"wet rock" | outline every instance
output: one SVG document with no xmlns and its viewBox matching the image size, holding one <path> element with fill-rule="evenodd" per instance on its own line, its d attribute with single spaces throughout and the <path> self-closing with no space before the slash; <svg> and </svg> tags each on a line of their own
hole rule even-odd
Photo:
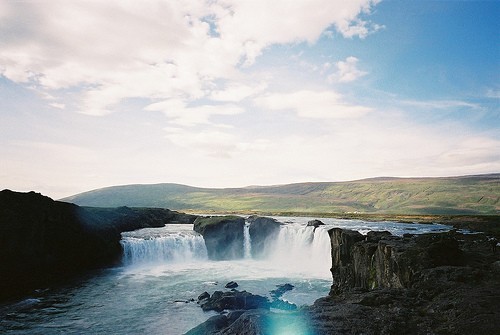
<svg viewBox="0 0 500 335">
<path fill-rule="evenodd" d="M 186 335 L 255 335 L 260 334 L 264 335 L 285 334 L 321 334 L 313 332 L 310 326 L 309 321 L 301 312 L 274 313 L 266 309 L 257 309 L 253 310 L 232 312 L 225 315 L 220 316 L 216 319 L 209 319 L 206 323 L 202 324 L 186 333 Z M 218 327 L 214 327 L 215 323 Z"/>
<path fill-rule="evenodd" d="M 209 258 L 215 260 L 220 260 L 237 259 L 243 257 L 243 229 L 245 222 L 244 218 L 236 216 L 214 216 L 212 217 L 198 217 L 194 222 L 194 230 L 202 235 L 204 238 Z"/>
<path fill-rule="evenodd" d="M 226 315 L 217 315 L 211 317 L 206 321 L 184 334 L 187 335 L 201 335 L 214 334 L 220 330 L 228 326 L 228 319 Z"/>
<path fill-rule="evenodd" d="M 311 226 L 315 229 L 320 226 L 322 225 L 326 225 L 323 222 L 317 219 L 312 220 L 308 221 L 307 226 Z"/>
<path fill-rule="evenodd" d="M 267 217 L 251 216 L 246 220 L 249 225 L 249 233 L 251 241 L 252 255 L 255 258 L 260 258 L 264 257 L 266 252 L 265 248 L 267 240 L 275 237 L 279 232 L 281 224 L 277 220 Z"/>
<path fill-rule="evenodd" d="M 235 281 L 232 281 L 228 282 L 225 286 L 225 288 L 233 289 L 239 286 Z"/>
<path fill-rule="evenodd" d="M 215 291 L 210 298 L 203 300 L 199 302 L 201 308 L 205 311 L 213 310 L 219 312 L 226 310 L 244 310 L 261 308 L 268 309 L 270 308 L 270 304 L 267 298 L 244 291 L 233 290 L 228 292 Z"/>
<path fill-rule="evenodd" d="M 204 292 L 198 296 L 198 301 L 204 300 L 210 298 L 210 294 L 209 293 L 205 291 L 206 292 Z"/>
<path fill-rule="evenodd" d="M 284 284 L 278 285 L 275 286 L 278 287 L 274 290 L 270 291 L 270 293 L 271 297 L 275 299 L 279 299 L 284 293 L 288 291 L 293 290 L 294 286 L 288 283 Z"/>
</svg>

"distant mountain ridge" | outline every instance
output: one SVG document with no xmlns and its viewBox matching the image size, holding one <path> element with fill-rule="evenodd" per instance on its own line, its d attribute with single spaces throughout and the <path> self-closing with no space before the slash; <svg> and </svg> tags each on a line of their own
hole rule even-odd
<svg viewBox="0 0 500 335">
<path fill-rule="evenodd" d="M 203 188 L 171 183 L 155 184 L 142 184 L 115 186 L 90 191 L 62 199 L 82 206 L 105 207 L 129 206 L 134 207 L 153 207 L 168 208 L 181 211 L 201 212 L 282 213 L 343 213 L 347 212 L 401 214 L 500 214 L 500 173 L 491 174 L 450 177 L 422 178 L 405 178 L 383 177 L 341 182 L 309 182 L 270 186 L 251 186 L 240 188 Z"/>
</svg>

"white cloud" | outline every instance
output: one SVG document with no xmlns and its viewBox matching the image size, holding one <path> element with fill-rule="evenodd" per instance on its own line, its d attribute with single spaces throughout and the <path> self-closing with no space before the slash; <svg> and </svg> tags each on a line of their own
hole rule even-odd
<svg viewBox="0 0 500 335">
<path fill-rule="evenodd" d="M 179 128 L 174 128 L 170 127 L 165 129 L 167 131 L 166 138 L 176 145 L 181 147 L 188 148 L 191 150 L 198 151 L 213 157 L 224 158 L 229 158 L 233 152 L 237 149 L 235 144 L 236 138 L 232 135 L 221 131 L 213 130 L 189 131 Z"/>
<path fill-rule="evenodd" d="M 191 129 L 171 127 L 164 128 L 166 132 L 165 137 L 174 144 L 180 147 L 188 149 L 191 152 L 199 153 L 214 158 L 232 158 L 235 156 L 245 155 L 249 153 L 262 152 L 270 145 L 270 141 L 263 139 L 253 139 L 249 141 L 242 140 L 237 134 L 216 129 L 202 128 L 204 129 Z"/>
<path fill-rule="evenodd" d="M 246 98 L 253 96 L 266 89 L 268 87 L 265 83 L 255 86 L 246 85 L 237 83 L 231 83 L 221 90 L 216 90 L 212 91 L 210 95 L 210 99 L 215 101 L 238 102 Z"/>
<path fill-rule="evenodd" d="M 500 99 L 500 89 L 492 88 L 488 89 L 487 88 L 485 95 L 486 98 L 499 99 Z"/>
<path fill-rule="evenodd" d="M 55 108 L 60 109 L 64 109 L 66 108 L 65 104 L 59 103 L 50 103 L 49 105 Z"/>
<path fill-rule="evenodd" d="M 218 115 L 235 115 L 243 113 L 244 109 L 238 106 L 231 104 L 209 105 L 204 105 L 189 107 L 184 101 L 177 99 L 169 99 L 149 105 L 144 109 L 151 111 L 161 111 L 168 117 L 171 123 L 179 126 L 183 126 L 187 127 L 202 124 L 209 124 L 214 125 L 215 123 L 211 122 L 210 117 Z"/>
<path fill-rule="evenodd" d="M 296 112 L 299 117 L 319 119 L 350 119 L 362 117 L 372 110 L 367 107 L 354 105 L 344 102 L 341 95 L 333 91 L 312 91 L 305 90 L 291 93 L 278 93 L 270 94 L 256 98 L 255 101 L 258 106 L 272 110 L 292 110 Z"/>
<path fill-rule="evenodd" d="M 210 88 L 217 79 L 230 80 L 239 72 L 240 66 L 253 64 L 258 56 L 270 45 L 303 42 L 314 43 L 328 27 L 334 25 L 344 36 L 365 35 L 369 25 L 358 17 L 368 12 L 378 2 L 373 0 L 337 1 L 326 0 L 276 1 L 259 0 L 251 1 L 223 0 L 216 1 L 188 0 L 171 1 L 151 0 L 138 2 L 130 1 L 73 1 L 55 0 L 51 1 L 21 1 L 3 2 L 0 11 L 3 23 L 0 27 L 0 74 L 14 82 L 38 86 L 56 96 L 58 90 L 70 88 L 81 93 L 80 111 L 87 114 L 102 115 L 116 111 L 119 103 L 125 99 L 134 97 L 159 99 L 180 96 L 184 99 L 197 99 L 210 93 Z M 213 94 L 213 98 L 231 102 L 248 94 L 240 90 L 233 99 L 221 92 Z M 364 27 L 357 33 L 353 27 Z"/>
<path fill-rule="evenodd" d="M 367 74 L 367 72 L 359 70 L 357 67 L 358 59 L 355 57 L 351 56 L 347 57 L 345 61 L 340 61 L 335 64 L 337 71 L 328 77 L 328 82 L 351 82 Z"/>
<path fill-rule="evenodd" d="M 399 102 L 405 105 L 414 106 L 416 107 L 430 109 L 441 109 L 460 108 L 464 107 L 471 108 L 480 108 L 477 104 L 470 103 L 465 101 L 455 100 L 421 100 L 423 101 L 415 100 L 403 100 Z"/>
<path fill-rule="evenodd" d="M 475 135 L 461 140 L 443 153 L 438 159 L 439 163 L 446 166 L 457 166 L 462 167 L 466 166 L 471 167 L 476 167 L 479 165 L 491 165 L 493 166 L 500 161 L 500 141 L 491 138 Z"/>
</svg>

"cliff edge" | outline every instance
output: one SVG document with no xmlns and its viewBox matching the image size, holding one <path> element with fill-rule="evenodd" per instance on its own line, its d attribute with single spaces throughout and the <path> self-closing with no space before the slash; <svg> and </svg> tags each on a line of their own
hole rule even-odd
<svg viewBox="0 0 500 335">
<path fill-rule="evenodd" d="M 120 242 L 120 232 L 148 227 L 160 227 L 171 222 L 192 223 L 196 217 L 175 212 L 165 209 L 147 209 L 123 207 L 117 208 L 91 208 L 58 201 L 34 192 L 23 193 L 4 190 L 0 192 L 0 300 L 26 293 L 33 289 L 39 288 L 95 268 L 109 265 L 119 260 L 122 252 Z"/>
</svg>

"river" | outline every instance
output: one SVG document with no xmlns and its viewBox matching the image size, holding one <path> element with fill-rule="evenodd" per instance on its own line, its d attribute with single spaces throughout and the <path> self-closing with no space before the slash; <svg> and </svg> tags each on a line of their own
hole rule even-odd
<svg viewBox="0 0 500 335">
<path fill-rule="evenodd" d="M 208 260 L 203 238 L 192 230 L 192 225 L 168 225 L 163 228 L 144 229 L 122 234 L 123 260 L 119 266 L 101 270 L 57 288 L 41 288 L 25 299 L 0 306 L 0 334 L 164 334 L 173 335 L 182 334 L 212 316 L 216 312 L 203 312 L 196 302 L 198 295 L 205 291 L 212 293 L 216 290 L 224 290 L 224 285 L 230 281 L 236 281 L 239 285 L 238 289 L 266 296 L 278 285 L 288 283 L 294 285 L 294 289 L 285 293 L 282 298 L 299 306 L 313 303 L 317 298 L 327 295 L 332 281 L 329 269 L 331 265 L 329 239 L 327 230 L 333 227 L 352 229 L 365 233 L 371 230 L 388 230 L 394 234 L 436 232 L 449 230 L 448 226 L 423 224 L 406 224 L 390 222 L 368 222 L 356 220 L 320 219 L 326 224 L 315 229 L 305 225 L 312 218 L 292 217 L 276 217 L 283 224 L 278 235 L 266 244 L 266 256 L 262 259 L 255 259 L 252 255 L 250 238 L 245 227 L 244 258 L 230 261 L 216 261 Z"/>
</svg>

